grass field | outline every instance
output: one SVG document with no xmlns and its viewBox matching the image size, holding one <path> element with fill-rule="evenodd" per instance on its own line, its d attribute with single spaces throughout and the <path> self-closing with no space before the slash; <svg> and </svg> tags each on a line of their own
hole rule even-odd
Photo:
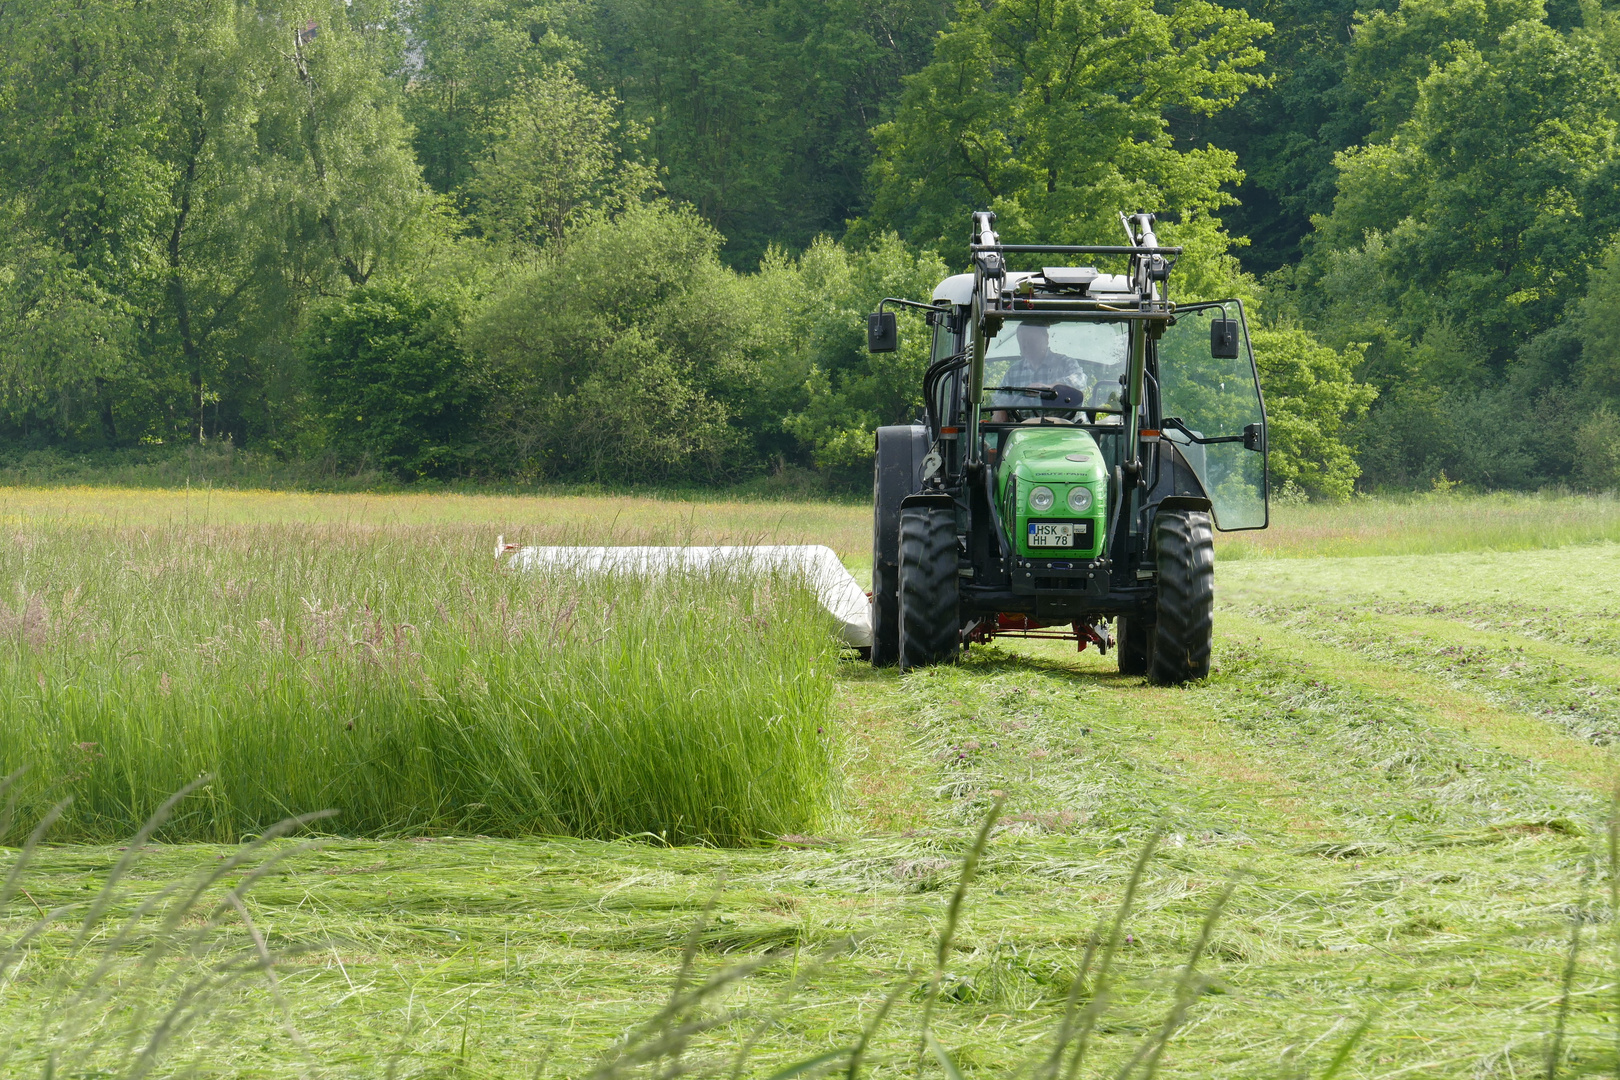
<svg viewBox="0 0 1620 1080">
<path fill-rule="evenodd" d="M 676 842 L 738 843 L 813 828 L 828 812 L 833 780 L 829 671 L 835 651 L 812 593 L 790 580 L 750 579 L 722 568 L 661 579 L 517 574 L 478 550 L 482 535 L 444 526 L 350 530 L 328 524 L 147 525 L 65 524 L 59 520 L 16 525 L 0 561 L 14 596 L 0 611 L 0 776 L 20 769 L 14 842 L 55 803 L 70 797 L 54 836 L 107 842 L 130 835 L 174 791 L 203 774 L 214 782 L 165 824 L 160 839 L 234 841 L 293 815 L 336 809 L 330 826 L 353 835 L 487 834 L 658 835 Z"/>
<path fill-rule="evenodd" d="M 1340 1076 L 1520 1077 L 1616 1073 L 1617 991 L 1607 835 L 1620 698 L 1620 514 L 1612 500 L 1450 498 L 1279 509 L 1274 532 L 1224 539 L 1219 566 L 1216 671 L 1206 683 L 1168 691 L 1117 675 L 1112 659 L 1036 642 L 973 651 L 964 665 L 901 677 L 846 658 L 827 667 L 841 796 L 815 829 L 760 847 L 665 846 L 654 839 L 492 839 L 475 835 L 267 842 L 238 867 L 234 845 L 159 845 L 122 877 L 96 927 L 194 874 L 217 874 L 200 895 L 252 884 L 239 903 L 194 909 L 172 926 L 142 915 L 115 951 L 61 928 L 32 937 L 2 981 L 0 1072 L 40 1075 L 46 1054 L 94 1044 L 117 1065 L 125 1031 L 150 1032 L 187 987 L 210 979 L 212 1009 L 178 1028 L 162 1069 L 259 1076 L 575 1076 L 589 1074 L 668 1003 L 689 943 L 698 977 L 774 949 L 778 958 L 704 1003 L 712 1027 L 689 1037 L 687 1068 L 730 1075 L 740 1047 L 752 1045 L 738 1075 L 762 1076 L 854 1040 L 899 987 L 866 1061 L 870 1075 L 945 1075 L 917 1043 L 927 981 L 963 854 L 993 803 L 1005 805 L 964 908 L 932 1028 L 967 1076 L 1010 1076 L 1049 1047 L 1088 937 L 1121 900 L 1144 842 L 1160 833 L 1123 929 L 1113 994 L 1082 1075 L 1114 1075 L 1176 1005 L 1176 976 L 1217 896 L 1233 888 L 1201 966 L 1203 992 L 1157 1065 L 1161 1076 L 1316 1077 L 1361 1024 L 1367 1024 Z M 851 507 L 504 499 L 5 491 L 0 500 L 12 540 L 44 531 L 71 552 L 77 535 L 230 538 L 261 529 L 309 528 L 309 546 L 433 540 L 472 566 L 496 531 L 525 538 L 815 539 L 863 561 L 866 517 Z M 58 905 L 90 904 L 127 845 L 50 845 L 32 853 L 0 916 L 0 943 L 16 941 Z M 274 986 L 253 966 L 224 982 L 224 959 L 257 955 L 258 941 L 281 958 Z"/>
</svg>

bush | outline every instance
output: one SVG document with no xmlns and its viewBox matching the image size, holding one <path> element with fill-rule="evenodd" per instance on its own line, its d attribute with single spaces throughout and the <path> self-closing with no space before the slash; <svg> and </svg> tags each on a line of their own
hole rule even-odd
<svg viewBox="0 0 1620 1080">
<path fill-rule="evenodd" d="M 842 481 L 869 481 L 876 426 L 909 422 L 922 406 L 922 378 L 929 361 L 932 333 L 914 312 L 900 315 L 901 349 L 889 354 L 868 354 L 865 339 L 865 318 L 886 295 L 926 302 L 936 284 L 950 272 L 940 257 L 911 251 L 891 233 L 864 250 L 853 250 L 828 240 L 818 240 L 799 260 L 783 266 L 792 275 L 790 324 L 786 344 L 793 357 L 792 369 L 800 374 L 803 396 L 797 409 L 785 422 L 809 460 Z"/>
<path fill-rule="evenodd" d="M 1583 486 L 1596 491 L 1620 491 L 1620 418 L 1606 406 L 1601 406 L 1575 431 L 1575 476 Z"/>
<path fill-rule="evenodd" d="M 758 472 L 762 463 L 738 417 L 757 408 L 761 391 L 761 325 L 770 315 L 750 305 L 738 277 L 718 259 L 721 237 L 690 210 L 652 203 L 633 207 L 614 219 L 598 215 L 546 250 L 541 259 L 493 298 L 470 327 L 469 339 L 488 357 L 502 394 L 488 419 L 488 436 L 512 468 L 531 477 L 573 476 L 597 481 L 722 480 Z"/>
<path fill-rule="evenodd" d="M 1291 328 L 1254 330 L 1253 347 L 1267 406 L 1269 463 L 1273 488 L 1281 491 L 1298 490 L 1316 498 L 1343 499 L 1351 494 L 1360 470 L 1343 438 L 1350 426 L 1363 416 L 1377 392 L 1353 378 L 1352 371 L 1361 350 L 1353 346 L 1340 353 L 1319 343 L 1306 331 Z"/>
<path fill-rule="evenodd" d="M 450 476 L 464 469 L 472 453 L 471 430 L 482 399 L 471 363 L 459 344 L 462 314 L 459 305 L 446 297 L 425 297 L 406 285 L 366 286 L 317 307 L 300 343 L 321 442 L 346 467 L 379 469 L 407 479 Z"/>
</svg>

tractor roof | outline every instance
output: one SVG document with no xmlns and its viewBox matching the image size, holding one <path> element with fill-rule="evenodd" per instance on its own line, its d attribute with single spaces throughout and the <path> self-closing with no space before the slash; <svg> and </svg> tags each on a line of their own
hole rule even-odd
<svg viewBox="0 0 1620 1080">
<path fill-rule="evenodd" d="M 1102 294 L 1117 295 L 1122 299 L 1133 296 L 1128 277 L 1122 275 L 1098 274 L 1091 268 L 1049 268 L 1055 281 L 1061 272 L 1063 280 L 1076 279 L 1095 274 L 1090 280 L 1089 294 L 1094 297 Z M 971 303 L 974 275 L 967 273 L 950 276 L 937 285 L 932 295 L 934 302 L 945 300 L 954 305 L 965 306 Z M 1013 290 L 1027 278 L 1042 278 L 1043 271 L 1009 271 L 1006 275 L 1004 291 Z"/>
</svg>

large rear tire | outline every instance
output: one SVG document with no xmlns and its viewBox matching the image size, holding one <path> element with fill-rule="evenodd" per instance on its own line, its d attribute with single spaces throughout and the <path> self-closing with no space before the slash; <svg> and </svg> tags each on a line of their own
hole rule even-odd
<svg viewBox="0 0 1620 1080">
<path fill-rule="evenodd" d="M 1149 668 L 1153 625 L 1144 621 L 1122 616 L 1117 621 L 1117 643 L 1119 671 L 1123 675 L 1147 675 Z"/>
<path fill-rule="evenodd" d="M 1212 633 L 1214 560 L 1212 524 L 1208 512 L 1184 510 L 1161 510 L 1155 517 L 1157 604 L 1157 619 L 1152 635 L 1148 679 L 1156 685 L 1175 685 L 1209 676 Z"/>
<path fill-rule="evenodd" d="M 956 661 L 960 648 L 960 612 L 956 516 L 953 510 L 930 507 L 914 507 L 901 510 L 899 583 L 900 665 L 903 670 Z"/>
<path fill-rule="evenodd" d="M 876 666 L 892 666 L 899 661 L 899 599 L 898 590 L 901 501 L 920 487 L 920 470 L 928 449 L 926 431 L 921 425 L 881 427 L 877 430 L 874 463 L 874 514 L 872 592 L 870 607 L 873 641 L 869 659 Z"/>
</svg>

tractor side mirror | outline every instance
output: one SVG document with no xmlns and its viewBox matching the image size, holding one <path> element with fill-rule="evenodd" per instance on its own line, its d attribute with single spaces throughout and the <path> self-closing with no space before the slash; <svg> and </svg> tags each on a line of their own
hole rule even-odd
<svg viewBox="0 0 1620 1080">
<path fill-rule="evenodd" d="M 880 312 L 869 314 L 867 328 L 869 352 L 875 353 L 896 351 L 898 347 L 898 335 L 896 314 L 892 312 Z"/>
<path fill-rule="evenodd" d="M 1239 322 L 1233 319 L 1216 319 L 1211 321 L 1211 356 L 1215 359 L 1236 359 L 1240 356 L 1239 333 Z"/>
<path fill-rule="evenodd" d="M 1246 450 L 1255 451 L 1262 451 L 1263 441 L 1263 433 L 1260 425 L 1251 423 L 1245 426 L 1243 433 L 1243 445 Z"/>
</svg>

